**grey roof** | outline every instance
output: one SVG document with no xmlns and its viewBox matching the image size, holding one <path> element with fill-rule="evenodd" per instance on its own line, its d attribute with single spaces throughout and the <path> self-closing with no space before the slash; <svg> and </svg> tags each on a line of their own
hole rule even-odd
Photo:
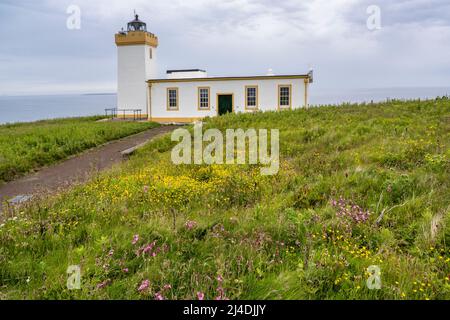
<svg viewBox="0 0 450 320">
<path fill-rule="evenodd" d="M 199 69 L 182 69 L 178 70 L 167 70 L 167 74 L 175 73 L 188 72 L 206 72 L 205 70 Z"/>
</svg>

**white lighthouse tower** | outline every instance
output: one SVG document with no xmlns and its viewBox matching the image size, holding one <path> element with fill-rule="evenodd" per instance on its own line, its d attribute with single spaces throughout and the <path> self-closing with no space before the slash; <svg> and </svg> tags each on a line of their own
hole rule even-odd
<svg viewBox="0 0 450 320">
<path fill-rule="evenodd" d="M 118 50 L 118 76 L 117 107 L 122 110 L 129 109 L 141 109 L 143 113 L 149 114 L 149 97 L 148 86 L 146 81 L 150 79 L 156 79 L 158 74 L 157 67 L 157 56 L 158 38 L 153 34 L 147 31 L 146 23 L 139 20 L 139 16 L 135 14 L 135 19 L 128 23 L 127 31 L 122 31 L 115 35 L 115 40 Z"/>
</svg>

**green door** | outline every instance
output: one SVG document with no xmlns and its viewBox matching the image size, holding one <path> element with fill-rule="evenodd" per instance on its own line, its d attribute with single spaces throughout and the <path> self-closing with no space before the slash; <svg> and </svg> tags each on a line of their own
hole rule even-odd
<svg viewBox="0 0 450 320">
<path fill-rule="evenodd" d="M 231 95 L 219 95 L 218 97 L 218 101 L 219 115 L 223 115 L 227 113 L 232 113 L 233 111 L 233 96 Z"/>
</svg>

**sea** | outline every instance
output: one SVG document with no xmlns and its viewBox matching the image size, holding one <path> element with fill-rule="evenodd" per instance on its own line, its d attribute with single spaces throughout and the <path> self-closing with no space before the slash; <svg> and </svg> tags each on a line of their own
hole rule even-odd
<svg viewBox="0 0 450 320">
<path fill-rule="evenodd" d="M 0 96 L 0 124 L 23 122 L 29 122 L 48 119 L 85 116 L 97 115 L 101 115 L 105 114 L 105 108 L 116 108 L 116 94 L 81 94 L 79 95 L 50 95 L 28 96 Z M 377 102 L 384 101 L 388 99 L 422 99 L 433 98 L 450 95 L 450 85 L 447 87 L 424 87 L 392 88 L 362 89 L 317 89 L 311 86 L 309 97 L 310 104 L 314 106 L 346 103 Z"/>
</svg>

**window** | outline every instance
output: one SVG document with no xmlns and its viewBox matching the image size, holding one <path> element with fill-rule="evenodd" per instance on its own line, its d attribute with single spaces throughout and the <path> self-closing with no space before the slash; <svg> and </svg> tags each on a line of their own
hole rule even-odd
<svg viewBox="0 0 450 320">
<path fill-rule="evenodd" d="M 202 87 L 198 89 L 198 104 L 199 110 L 209 110 L 210 108 L 210 88 L 208 87 Z"/>
<path fill-rule="evenodd" d="M 257 109 L 258 107 L 258 87 L 256 86 L 247 86 L 246 89 L 246 109 Z"/>
<path fill-rule="evenodd" d="M 285 108 L 291 108 L 291 92 L 292 86 L 290 85 L 280 85 L 279 88 L 279 107 L 280 109 Z"/>
<path fill-rule="evenodd" d="M 177 111 L 179 108 L 179 103 L 178 88 L 168 88 L 167 91 L 167 108 L 168 110 Z"/>
<path fill-rule="evenodd" d="M 149 50 L 149 55 L 150 59 L 153 59 L 153 51 L 151 47 Z"/>
</svg>

